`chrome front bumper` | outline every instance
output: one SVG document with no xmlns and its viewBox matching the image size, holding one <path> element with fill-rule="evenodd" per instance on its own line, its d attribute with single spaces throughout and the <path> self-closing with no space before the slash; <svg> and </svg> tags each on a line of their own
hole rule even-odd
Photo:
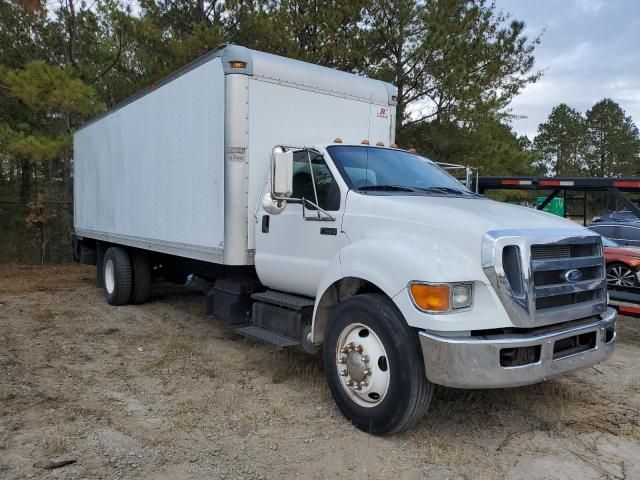
<svg viewBox="0 0 640 480">
<path fill-rule="evenodd" d="M 423 331 L 419 331 L 427 378 L 434 383 L 450 387 L 465 388 L 496 388 L 520 386 L 541 382 L 550 377 L 593 365 L 606 359 L 612 354 L 616 341 L 616 311 L 610 308 L 596 320 L 575 325 L 562 329 L 550 327 L 539 332 L 528 334 L 504 334 L 470 337 L 446 337 Z M 554 358 L 554 345 L 560 340 L 591 333 L 595 331 L 595 345 L 587 350 Z M 517 366 L 502 366 L 500 352 L 504 349 L 524 348 L 539 346 L 539 359 L 533 363 Z"/>
</svg>

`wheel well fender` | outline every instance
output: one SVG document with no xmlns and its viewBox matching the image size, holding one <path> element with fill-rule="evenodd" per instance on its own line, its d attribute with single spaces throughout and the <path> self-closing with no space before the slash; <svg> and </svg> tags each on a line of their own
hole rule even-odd
<svg viewBox="0 0 640 480">
<path fill-rule="evenodd" d="M 404 243 L 402 238 L 366 238 L 350 244 L 341 250 L 339 254 L 331 261 L 322 278 L 317 293 L 311 334 L 313 343 L 322 343 L 325 329 L 334 308 L 337 304 L 357 294 L 364 293 L 382 293 L 392 300 L 406 285 L 405 275 L 411 270 L 412 265 L 420 255 L 413 247 Z"/>
<path fill-rule="evenodd" d="M 355 295 L 365 293 L 377 293 L 386 294 L 382 289 L 370 281 L 356 277 L 344 277 L 335 281 L 327 287 L 316 302 L 312 330 L 312 343 L 322 343 L 325 330 L 335 306 L 340 303 Z"/>
</svg>

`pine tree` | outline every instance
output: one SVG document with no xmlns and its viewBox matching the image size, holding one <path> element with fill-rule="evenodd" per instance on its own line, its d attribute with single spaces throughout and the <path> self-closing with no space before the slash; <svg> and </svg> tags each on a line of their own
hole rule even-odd
<svg viewBox="0 0 640 480">
<path fill-rule="evenodd" d="M 581 174 L 585 171 L 586 127 L 585 119 L 581 113 L 563 103 L 553 108 L 551 113 L 546 121 L 538 126 L 537 134 L 534 140 L 534 147 L 539 152 L 540 158 L 538 162 L 539 167 L 548 175 L 568 176 Z"/>
<path fill-rule="evenodd" d="M 411 143 L 404 146 L 413 146 L 420 152 L 434 161 L 467 165 L 477 168 L 482 175 L 525 175 L 531 173 L 531 166 L 536 155 L 526 137 L 518 137 L 508 125 L 495 118 L 490 118 L 478 124 L 472 128 L 464 128 L 455 123 L 429 122 L 416 123 L 407 127 L 402 136 L 411 139 Z"/>
<path fill-rule="evenodd" d="M 409 139 L 403 138 L 402 131 L 405 126 L 427 121 L 458 123 L 467 126 L 493 118 L 509 116 L 503 111 L 510 101 L 524 86 L 537 80 L 541 74 L 533 71 L 533 52 L 540 38 L 528 39 L 524 34 L 524 23 L 512 19 L 484 0 L 390 0 L 371 2 L 365 18 L 370 33 L 368 41 L 374 61 L 368 72 L 393 83 L 398 89 L 396 127 L 399 141 L 406 143 Z"/>
<path fill-rule="evenodd" d="M 617 103 L 610 99 L 605 98 L 594 105 L 586 114 L 588 151 L 587 160 L 589 174 L 597 176 L 625 176 L 640 175 L 640 138 L 638 129 L 631 119 Z"/>
</svg>

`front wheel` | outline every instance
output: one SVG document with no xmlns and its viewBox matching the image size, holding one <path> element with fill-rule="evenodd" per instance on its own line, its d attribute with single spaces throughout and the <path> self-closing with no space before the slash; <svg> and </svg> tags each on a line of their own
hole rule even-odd
<svg viewBox="0 0 640 480">
<path fill-rule="evenodd" d="M 364 294 L 353 297 L 338 305 L 325 332 L 323 359 L 325 375 L 333 397 L 343 414 L 361 430 L 378 435 L 396 433 L 414 426 L 423 416 L 427 409 L 433 393 L 433 386 L 426 377 L 418 338 L 414 330 L 409 327 L 395 306 L 387 297 L 377 294 Z"/>
</svg>

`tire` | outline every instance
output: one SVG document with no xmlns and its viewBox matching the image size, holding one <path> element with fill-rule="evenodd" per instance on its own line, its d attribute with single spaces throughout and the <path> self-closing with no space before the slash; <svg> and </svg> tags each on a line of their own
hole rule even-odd
<svg viewBox="0 0 640 480">
<path fill-rule="evenodd" d="M 150 296 L 152 283 L 151 278 L 151 267 L 148 255 L 143 252 L 132 252 L 130 256 L 131 260 L 133 279 L 130 298 L 129 301 L 133 304 L 141 304 L 146 302 Z"/>
<path fill-rule="evenodd" d="M 124 305 L 128 303 L 131 296 L 132 284 L 132 270 L 129 256 L 124 248 L 118 247 L 109 247 L 105 253 L 103 271 L 104 288 L 108 303 L 115 306 Z"/>
<path fill-rule="evenodd" d="M 607 284 L 618 286 L 638 286 L 638 280 L 635 271 L 627 265 L 622 263 L 614 263 L 607 266 L 606 273 Z"/>
<path fill-rule="evenodd" d="M 410 328 L 394 304 L 386 296 L 378 294 L 364 294 L 354 296 L 337 306 L 326 329 L 323 348 L 323 360 L 325 376 L 333 397 L 344 416 L 361 430 L 377 435 L 393 434 L 413 427 L 426 413 L 432 397 L 434 385 L 426 378 L 421 350 L 416 332 Z M 353 386 L 347 385 L 351 381 Z"/>
</svg>

